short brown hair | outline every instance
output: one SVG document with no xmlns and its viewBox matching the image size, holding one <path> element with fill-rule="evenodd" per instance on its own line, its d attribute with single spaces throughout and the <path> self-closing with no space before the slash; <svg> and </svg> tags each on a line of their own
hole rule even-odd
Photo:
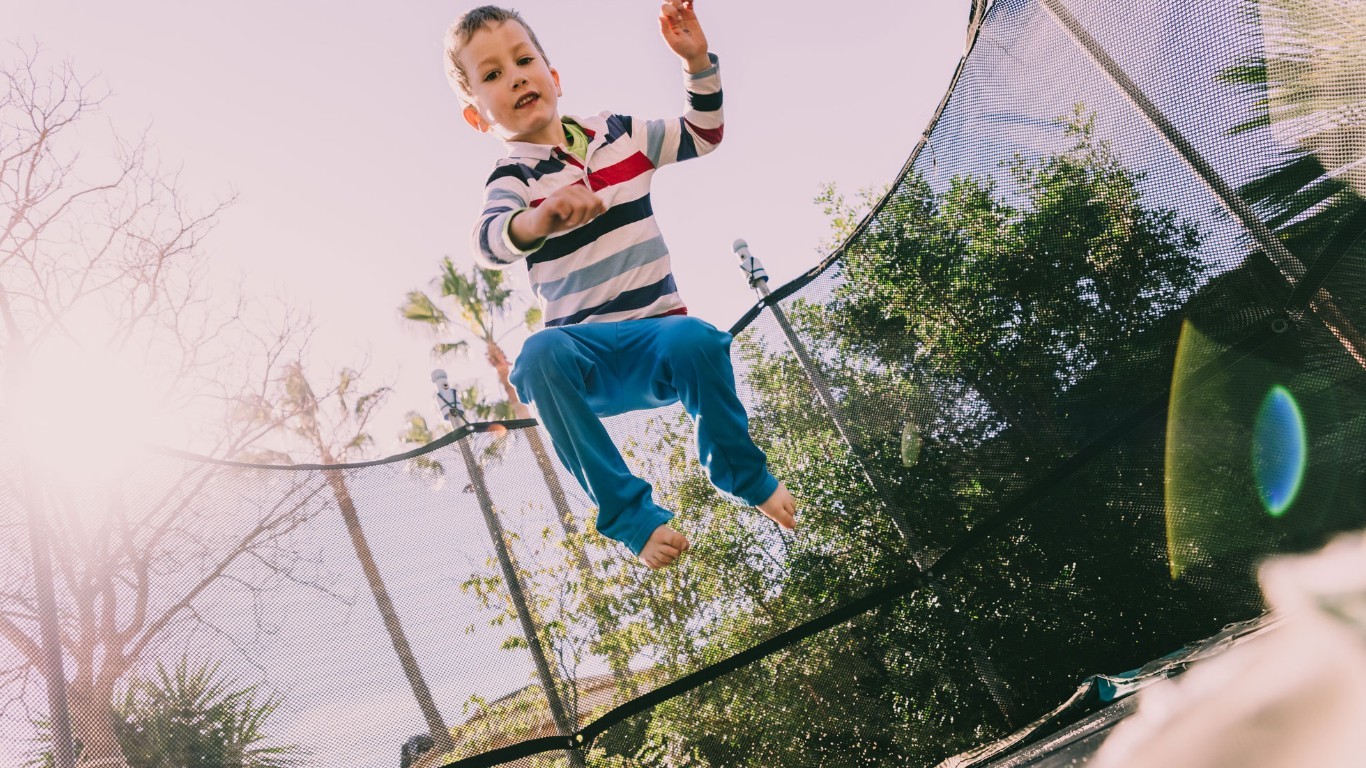
<svg viewBox="0 0 1366 768">
<path fill-rule="evenodd" d="M 449 81 L 463 101 L 468 102 L 472 99 L 472 90 L 466 73 L 458 58 L 460 51 L 478 31 L 486 26 L 514 21 L 522 26 L 544 61 L 549 65 L 549 60 L 534 32 L 517 11 L 489 5 L 470 10 L 455 21 L 447 30 L 444 41 L 445 70 Z"/>
</svg>

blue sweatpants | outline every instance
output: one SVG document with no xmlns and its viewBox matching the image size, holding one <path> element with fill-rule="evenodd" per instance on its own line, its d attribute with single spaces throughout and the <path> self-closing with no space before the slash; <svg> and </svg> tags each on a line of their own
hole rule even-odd
<svg viewBox="0 0 1366 768">
<path fill-rule="evenodd" d="M 548 328 L 530 336 L 518 357 L 510 377 L 522 402 L 535 403 L 540 420 L 549 433 L 558 457 L 598 507 L 597 530 L 639 554 L 652 532 L 674 516 L 653 501 L 651 485 L 631 473 L 599 417 L 681 403 L 695 422 L 699 458 L 715 487 L 750 504 L 764 503 L 779 483 L 767 470 L 766 457 L 749 436 L 747 415 L 737 396 L 729 353 L 731 336 L 698 319 L 685 315 L 604 323 L 592 323 Z"/>
</svg>

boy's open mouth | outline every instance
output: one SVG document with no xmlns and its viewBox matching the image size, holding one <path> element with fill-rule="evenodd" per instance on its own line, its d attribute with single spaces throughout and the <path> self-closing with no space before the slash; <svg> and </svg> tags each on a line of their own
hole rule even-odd
<svg viewBox="0 0 1366 768">
<path fill-rule="evenodd" d="M 519 109 L 530 104 L 539 99 L 539 94 L 535 93 L 528 93 L 516 101 L 514 105 L 514 109 Z"/>
</svg>

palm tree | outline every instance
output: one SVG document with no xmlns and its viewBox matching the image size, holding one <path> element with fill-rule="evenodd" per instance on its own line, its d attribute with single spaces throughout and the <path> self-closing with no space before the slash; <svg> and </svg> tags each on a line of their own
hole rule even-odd
<svg viewBox="0 0 1366 768">
<path fill-rule="evenodd" d="M 1358 0 L 1260 0 L 1258 7 L 1265 50 L 1266 116 L 1272 131 L 1283 143 L 1299 145 L 1319 158 L 1329 176 L 1340 179 L 1366 196 L 1366 98 L 1361 91 L 1359 78 L 1366 49 L 1366 6 Z"/>
<path fill-rule="evenodd" d="M 1221 72 L 1222 80 L 1244 88 L 1257 104 L 1254 118 L 1231 129 L 1233 134 L 1268 128 L 1288 149 L 1278 163 L 1241 188 L 1240 193 L 1263 213 L 1267 224 L 1304 264 L 1307 272 L 1296 289 L 1304 303 L 1315 301 L 1314 310 L 1321 311 L 1316 293 L 1321 283 L 1340 307 L 1360 307 L 1359 287 L 1345 280 L 1324 283 L 1339 264 L 1366 260 L 1366 109 L 1366 101 L 1356 85 L 1366 47 L 1366 7 L 1357 0 L 1260 0 L 1247 18 L 1259 21 L 1264 45 L 1261 55 Z M 1363 366 L 1366 343 L 1354 325 L 1362 319 L 1350 311 L 1328 318 L 1344 346 Z"/>
<path fill-rule="evenodd" d="M 355 390 L 361 374 L 347 367 L 340 371 L 334 388 L 319 398 L 305 374 L 302 358 L 285 365 L 279 384 L 281 390 L 277 403 L 258 401 L 245 404 L 244 412 L 265 423 L 274 423 L 298 440 L 325 466 L 344 463 L 374 442 L 366 430 L 370 419 L 391 391 L 388 386 L 361 393 Z M 323 474 L 336 501 L 369 587 L 405 674 L 435 743 L 445 752 L 454 747 L 449 732 L 413 653 L 362 527 L 356 506 L 342 470 L 324 470 Z M 292 462 L 289 454 L 279 451 L 256 451 L 248 458 Z M 336 407 L 327 412 L 322 405 L 334 400 Z"/>
<path fill-rule="evenodd" d="M 514 291 L 506 285 L 504 272 L 475 266 L 469 274 L 459 271 L 448 256 L 442 259 L 440 276 L 432 282 L 440 298 L 452 300 L 453 313 L 444 312 L 432 297 L 420 290 L 411 291 L 400 311 L 404 318 L 424 326 L 439 337 L 450 332 L 466 335 L 484 346 L 485 358 L 495 370 L 507 404 L 517 419 L 531 419 L 531 412 L 519 399 L 510 379 L 511 364 L 500 344 L 500 324 L 517 309 Z M 539 429 L 523 430 L 550 495 L 554 510 L 567 542 L 579 541 L 579 531 L 558 475 Z M 590 602 L 596 605 L 604 602 L 589 559 L 583 548 L 570 545 L 571 556 L 582 577 Z M 609 664 L 623 692 L 633 696 L 637 693 L 629 667 L 629 659 L 622 651 L 608 651 Z M 436 359 L 469 350 L 469 339 L 439 340 L 431 352 Z M 541 322 L 541 309 L 533 306 L 524 311 L 521 326 L 529 330 Z M 602 636 L 615 629 L 604 610 L 593 610 Z"/>
<path fill-rule="evenodd" d="M 303 749 L 297 744 L 273 744 L 266 732 L 267 723 L 284 702 L 280 694 L 262 689 L 259 684 L 242 684 L 220 671 L 220 662 L 193 663 L 186 657 L 170 670 L 158 662 L 154 674 L 131 678 L 121 698 L 112 703 L 110 714 L 120 747 L 130 768 L 156 768 L 193 765 L 199 768 L 297 768 L 307 763 Z M 52 768 L 56 762 L 51 751 L 36 756 L 26 768 Z M 45 741 L 51 740 L 51 732 L 42 734 Z"/>
</svg>

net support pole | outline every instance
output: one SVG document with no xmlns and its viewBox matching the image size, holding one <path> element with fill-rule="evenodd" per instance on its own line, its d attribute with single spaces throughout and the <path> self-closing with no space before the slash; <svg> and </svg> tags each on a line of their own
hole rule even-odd
<svg viewBox="0 0 1366 768">
<path fill-rule="evenodd" d="M 515 611 L 517 615 L 552 716 L 556 726 L 562 734 L 572 736 L 577 730 L 577 722 L 570 719 L 530 612 L 529 605 L 505 538 L 504 530 L 494 508 L 482 470 L 469 443 L 469 437 L 465 436 L 457 441 L 491 539 Z M 584 768 L 585 764 L 581 752 L 567 748 L 566 752 L 571 768 Z"/>
<path fill-rule="evenodd" d="M 839 437 L 891 518 L 895 527 L 909 545 L 912 563 L 923 572 L 928 564 L 926 554 L 910 525 L 860 459 L 827 380 L 811 358 L 810 353 L 791 325 L 780 305 L 775 301 L 771 301 L 767 275 L 762 266 L 749 252 L 745 241 L 737 241 L 734 248 L 741 259 L 741 269 L 746 273 L 750 286 L 759 294 L 779 325 L 805 374 L 829 415 Z M 977 676 L 985 681 L 1003 680 L 985 653 L 974 632 L 957 608 L 961 603 L 958 595 L 933 574 L 929 574 L 928 587 L 948 605 L 948 614 L 954 630 L 964 637 Z M 988 694 L 1009 728 L 1020 720 L 1015 702 L 1003 689 L 987 682 Z"/>
<path fill-rule="evenodd" d="M 1206 184 L 1223 206 L 1245 228 L 1290 286 L 1295 287 L 1306 275 L 1306 267 L 1267 225 L 1248 202 L 1241 197 L 1148 97 L 1060 0 L 1038 0 L 1050 17 L 1106 76 L 1117 89 Z M 1309 307 L 1358 365 L 1366 369 L 1366 341 L 1326 290 L 1320 287 L 1315 292 Z"/>
<path fill-rule="evenodd" d="M 910 543 L 913 553 L 913 561 L 917 568 L 923 569 L 925 564 L 921 549 L 907 520 L 897 508 L 893 506 L 883 493 L 881 487 L 858 459 L 850 431 L 844 421 L 828 382 L 812 360 L 806 346 L 797 335 L 781 307 L 775 302 L 770 302 L 767 306 L 786 338 L 808 380 L 829 416 L 839 438 L 846 446 L 864 474 L 866 480 L 878 495 L 901 536 Z M 750 278 L 751 287 L 759 293 L 762 298 L 767 299 L 771 293 L 766 281 Z"/>
<path fill-rule="evenodd" d="M 55 768 L 75 768 L 76 757 L 58 622 L 55 586 L 53 577 L 48 526 L 35 493 L 26 461 L 20 470 L 25 488 L 28 529 L 34 573 L 36 599 L 38 608 L 43 669 L 51 720 L 51 732 Z"/>
</svg>

